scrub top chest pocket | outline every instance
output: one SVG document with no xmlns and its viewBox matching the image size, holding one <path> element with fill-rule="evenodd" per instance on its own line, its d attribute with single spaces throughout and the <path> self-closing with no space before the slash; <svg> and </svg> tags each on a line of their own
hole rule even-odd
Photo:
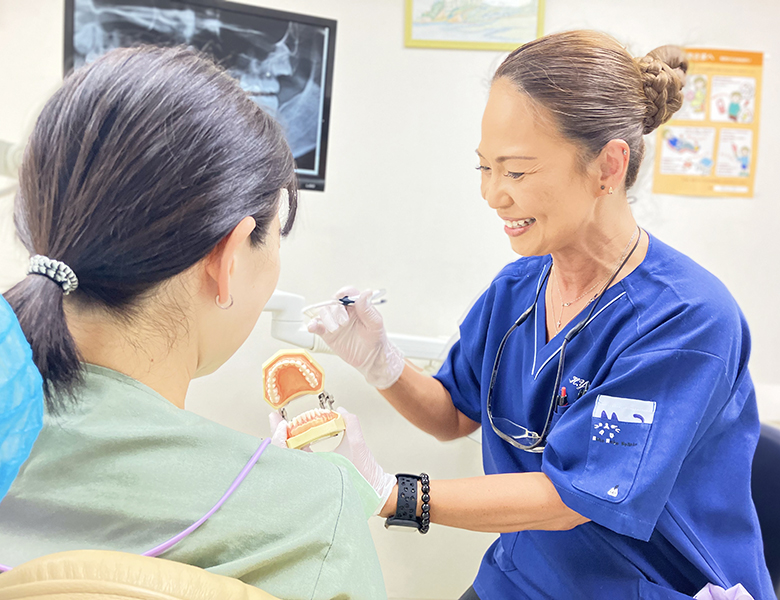
<svg viewBox="0 0 780 600">
<path fill-rule="evenodd" d="M 571 483 L 578 489 L 608 502 L 619 503 L 625 499 L 633 486 L 652 425 L 656 406 L 656 402 L 600 395 L 597 399 L 592 414 L 586 466 L 581 475 Z"/>
</svg>

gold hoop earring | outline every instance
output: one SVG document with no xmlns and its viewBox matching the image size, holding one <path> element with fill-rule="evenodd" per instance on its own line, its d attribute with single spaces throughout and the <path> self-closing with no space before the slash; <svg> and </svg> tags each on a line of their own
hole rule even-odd
<svg viewBox="0 0 780 600">
<path fill-rule="evenodd" d="M 229 295 L 229 303 L 226 305 L 220 303 L 220 300 L 219 295 L 216 296 L 215 301 L 216 305 L 222 310 L 226 310 L 232 307 L 234 302 L 233 299 L 232 295 L 233 294 Z"/>
</svg>

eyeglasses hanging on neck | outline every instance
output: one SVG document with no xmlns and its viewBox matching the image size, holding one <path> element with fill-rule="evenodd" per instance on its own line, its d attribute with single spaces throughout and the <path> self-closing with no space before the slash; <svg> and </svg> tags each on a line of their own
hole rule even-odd
<svg viewBox="0 0 780 600">
<path fill-rule="evenodd" d="M 540 453 L 544 451 L 555 407 L 560 399 L 560 387 L 564 371 L 566 347 L 590 321 L 601 299 L 634 253 L 640 242 L 642 229 L 638 228 L 639 234 L 631 250 L 623 259 L 606 284 L 591 303 L 591 308 L 586 317 L 567 332 L 561 345 L 558 358 L 556 377 L 542 432 L 538 433 L 506 418 L 494 416 L 492 412 L 493 391 L 497 377 L 502 355 L 510 335 L 527 320 L 537 307 L 541 291 L 550 275 L 552 264 L 543 274 L 533 302 L 518 318 L 504 336 L 498 347 L 491 375 L 486 402 L 486 412 L 492 429 L 497 436 L 514 447 L 527 452 Z M 518 433 L 512 434 L 500 429 L 499 424 L 505 428 L 514 427 Z"/>
</svg>

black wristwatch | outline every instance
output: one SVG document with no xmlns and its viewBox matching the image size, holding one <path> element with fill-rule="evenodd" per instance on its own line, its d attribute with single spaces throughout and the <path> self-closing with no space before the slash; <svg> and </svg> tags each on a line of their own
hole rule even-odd
<svg viewBox="0 0 780 600">
<path fill-rule="evenodd" d="M 395 526 L 415 528 L 422 534 L 428 533 L 430 522 L 430 482 L 427 474 L 421 473 L 420 475 L 400 474 L 396 475 L 398 488 L 397 503 L 395 514 L 386 519 L 385 527 Z M 416 517 L 417 499 L 417 481 L 421 481 L 422 503 L 421 517 Z"/>
</svg>

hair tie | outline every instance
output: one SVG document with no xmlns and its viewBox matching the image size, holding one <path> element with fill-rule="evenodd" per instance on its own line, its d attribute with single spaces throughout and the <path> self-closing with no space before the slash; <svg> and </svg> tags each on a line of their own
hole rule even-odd
<svg viewBox="0 0 780 600">
<path fill-rule="evenodd" d="M 30 258 L 30 262 L 27 274 L 35 274 L 47 277 L 62 287 L 65 296 L 77 289 L 78 285 L 78 279 L 73 270 L 62 261 L 54 260 L 42 255 L 35 255 Z"/>
</svg>

